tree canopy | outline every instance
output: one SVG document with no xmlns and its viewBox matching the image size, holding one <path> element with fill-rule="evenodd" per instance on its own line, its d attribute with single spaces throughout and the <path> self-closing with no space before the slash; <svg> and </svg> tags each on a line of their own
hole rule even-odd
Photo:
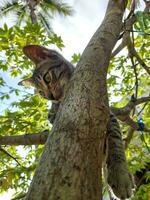
<svg viewBox="0 0 150 200">
<path fill-rule="evenodd" d="M 22 50 L 23 46 L 27 44 L 37 44 L 48 47 L 54 45 L 61 50 L 64 46 L 62 38 L 55 33 L 46 32 L 45 27 L 39 22 L 33 23 L 28 19 L 23 24 L 19 23 L 11 27 L 6 24 L 0 28 L 0 98 L 1 102 L 0 127 L 0 149 L 1 159 L 0 165 L 1 169 L 0 176 L 0 192 L 8 191 L 10 188 L 15 190 L 15 199 L 20 199 L 24 197 L 29 187 L 34 174 L 35 169 L 42 153 L 45 142 L 52 127 L 47 118 L 48 112 L 51 104 L 38 95 L 31 89 L 18 86 L 16 83 L 25 78 L 30 76 L 34 67 L 30 61 L 23 55 Z M 111 110 L 119 120 L 121 125 L 128 163 L 129 168 L 135 179 L 135 189 L 133 197 L 130 199 L 135 200 L 139 199 L 146 200 L 150 198 L 150 105 L 150 28 L 150 1 L 144 1 L 144 8 L 136 5 L 136 1 L 128 1 L 127 10 L 128 15 L 124 15 L 122 25 L 117 44 L 111 53 L 111 59 L 108 61 L 109 65 L 107 73 L 107 87 L 109 99 L 109 103 Z M 43 8 L 44 12 L 40 10 L 43 21 L 47 25 L 49 21 L 45 15 L 49 7 L 52 15 L 56 7 L 59 13 L 70 14 L 72 9 L 65 4 L 59 4 L 59 1 L 39 1 L 39 5 Z M 16 8 L 17 13 L 21 7 L 25 9 L 25 0 L 24 4 L 20 1 L 11 1 L 0 8 L 4 14 L 11 10 Z M 80 59 L 81 55 L 75 53 L 72 57 L 72 63 L 76 64 Z M 104 182 L 103 195 L 108 195 L 108 190 Z M 31 17 L 28 10 L 26 11 L 17 19 L 19 20 L 26 14 Z M 54 6 L 49 6 L 51 2 Z"/>
</svg>

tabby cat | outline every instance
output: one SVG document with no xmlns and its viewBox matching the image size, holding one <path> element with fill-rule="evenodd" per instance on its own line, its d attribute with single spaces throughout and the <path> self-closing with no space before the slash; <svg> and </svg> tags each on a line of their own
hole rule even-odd
<svg viewBox="0 0 150 200">
<path fill-rule="evenodd" d="M 31 78 L 21 81 L 21 84 L 24 85 L 29 84 L 35 87 L 38 93 L 43 97 L 52 101 L 52 107 L 49 114 L 49 119 L 52 124 L 54 120 L 62 98 L 65 91 L 65 86 L 68 82 L 73 73 L 74 69 L 73 65 L 69 62 L 61 55 L 57 52 L 53 50 L 50 50 L 44 47 L 36 45 L 28 45 L 23 48 L 23 53 L 35 63 L 36 67 Z M 105 149 L 106 154 L 107 176 L 107 180 L 110 187 L 112 188 L 113 192 L 118 198 L 125 199 L 131 196 L 131 182 L 129 173 L 127 167 L 123 144 L 119 125 L 114 115 L 110 112 L 110 118 L 107 126 L 106 143 L 106 151 Z"/>
</svg>

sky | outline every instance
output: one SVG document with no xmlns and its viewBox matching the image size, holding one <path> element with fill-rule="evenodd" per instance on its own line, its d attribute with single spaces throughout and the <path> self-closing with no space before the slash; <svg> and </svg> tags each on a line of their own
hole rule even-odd
<svg viewBox="0 0 150 200">
<path fill-rule="evenodd" d="M 95 0 L 91 1 L 83 0 L 67 0 L 64 2 L 66 2 L 73 7 L 74 11 L 74 15 L 71 17 L 62 17 L 56 16 L 55 20 L 53 21 L 52 22 L 52 26 L 55 33 L 61 36 L 64 42 L 65 46 L 65 47 L 62 52 L 65 57 L 69 60 L 71 60 L 71 56 L 75 53 L 82 53 L 82 52 L 86 46 L 92 36 L 100 24 L 104 17 L 105 12 L 108 1 L 108 0 L 103 1 L 101 0 Z M 9 200 L 11 199 L 11 195 L 13 191 L 9 191 L 9 192 L 0 196 L 0 200 Z M 0 20 L 0 25 L 1 27 L 4 22 L 5 21 Z M 6 20 L 11 26 L 11 21 Z"/>
<path fill-rule="evenodd" d="M 75 53 L 82 53 L 82 52 L 86 46 L 92 36 L 97 29 L 104 17 L 105 12 L 108 0 L 106 0 L 101 3 L 102 1 L 98 0 L 89 1 L 85 0 L 68 0 L 67 2 L 73 7 L 75 11 L 73 16 L 71 17 L 64 18 L 58 16 L 57 19 L 52 22 L 52 26 L 55 32 L 62 37 L 63 41 L 64 41 L 65 47 L 63 50 L 63 54 L 67 59 L 71 60 L 71 56 Z"/>
</svg>

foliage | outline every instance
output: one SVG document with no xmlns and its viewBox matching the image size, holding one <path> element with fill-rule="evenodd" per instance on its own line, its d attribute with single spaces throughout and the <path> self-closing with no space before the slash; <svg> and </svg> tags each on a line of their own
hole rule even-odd
<svg viewBox="0 0 150 200">
<path fill-rule="evenodd" d="M 132 95 L 136 93 L 136 89 L 138 90 L 137 97 L 138 98 L 150 95 L 149 91 L 150 81 L 149 76 L 146 71 L 142 67 L 141 65 L 135 58 L 134 61 L 136 64 L 136 75 L 135 70 L 132 65 L 131 61 L 126 52 L 112 59 L 110 63 L 108 75 L 109 95 L 111 101 L 111 105 L 117 107 L 122 107 L 126 105 L 130 100 Z M 143 170 L 149 163 L 150 153 L 146 146 L 146 145 L 150 147 L 150 140 L 149 133 L 144 133 L 143 132 L 146 144 L 141 140 L 141 132 L 136 132 L 126 152 L 127 157 L 130 170 L 132 174 L 136 174 L 138 172 Z M 138 54 L 143 61 L 148 67 L 150 64 L 149 56 L 150 54 L 150 48 L 149 41 L 150 33 L 149 26 L 150 24 L 146 15 L 139 11 L 137 14 L 138 21 L 135 23 L 133 31 L 134 37 L 134 42 L 136 50 Z M 148 170 L 139 181 L 141 181 L 141 184 L 138 189 L 136 193 L 132 199 L 135 200 L 146 200 L 150 198 L 150 177 L 149 175 L 150 169 L 148 166 Z M 150 109 L 150 103 L 146 103 L 137 106 L 135 112 L 132 116 L 135 121 L 142 117 L 146 126 L 150 128 L 150 115 L 149 117 Z M 124 124 L 122 124 L 123 136 L 125 138 L 127 137 L 128 127 Z M 137 84 L 136 79 L 139 79 Z M 120 100 L 118 103 L 118 99 Z"/>
<path fill-rule="evenodd" d="M 0 40 L 1 44 L 0 49 L 1 53 L 0 56 L 0 99 L 3 110 L 0 116 L 0 132 L 1 136 L 12 135 L 21 135 L 33 133 L 37 133 L 41 132 L 45 130 L 50 130 L 50 126 L 47 119 L 49 105 L 48 105 L 47 101 L 41 98 L 37 95 L 33 95 L 33 90 L 26 88 L 25 90 L 17 85 L 17 82 L 21 79 L 30 75 L 33 69 L 32 63 L 26 59 L 22 52 L 22 48 L 25 44 L 30 43 L 47 46 L 52 45 L 56 45 L 60 50 L 64 46 L 61 37 L 56 34 L 47 34 L 39 23 L 33 24 L 28 22 L 22 27 L 16 26 L 18 25 L 9 28 L 6 23 L 3 28 L 0 28 Z M 17 194 L 21 192 L 25 192 L 28 187 L 36 165 L 38 159 L 35 160 L 35 157 L 38 158 L 42 151 L 42 145 L 37 148 L 33 147 L 25 147 L 21 148 L 10 146 L 4 149 L 6 150 L 17 159 L 20 165 L 7 155 L 0 151 L 1 156 L 1 160 L 0 164 L 1 168 L 0 177 L 0 181 L 1 187 L 0 192 L 7 191 L 8 188 L 15 189 Z M 7 76 L 11 81 L 12 85 L 9 85 Z M 6 106 L 6 101 L 10 103 Z M 26 156 L 22 156 L 23 153 Z"/>
<path fill-rule="evenodd" d="M 32 3 L 31 4 L 35 6 L 31 9 L 33 9 L 36 11 L 36 15 L 37 21 L 38 22 L 42 25 L 45 30 L 46 31 L 51 32 L 51 25 L 50 23 L 54 16 L 58 13 L 60 15 L 66 16 L 74 14 L 73 13 L 73 11 L 71 7 L 67 4 L 57 0 L 39 0 Z M 30 15 L 31 10 L 29 1 L 24 0 L 20 1 L 16 0 L 11 0 L 5 1 L 3 0 L 0 4 L 0 16 L 2 17 L 4 16 L 8 16 L 8 14 L 13 13 L 16 17 L 16 24 L 19 26 L 30 21 L 32 22 L 31 13 Z"/>
<path fill-rule="evenodd" d="M 145 184 L 141 185 L 138 191 L 134 197 L 133 196 L 132 200 L 139 200 L 140 199 L 145 200 L 150 198 L 150 184 L 148 183 L 149 184 Z"/>
<path fill-rule="evenodd" d="M 76 54 L 75 52 L 72 57 L 71 63 L 72 62 L 74 64 L 79 62 L 81 55 L 80 53 Z"/>
</svg>

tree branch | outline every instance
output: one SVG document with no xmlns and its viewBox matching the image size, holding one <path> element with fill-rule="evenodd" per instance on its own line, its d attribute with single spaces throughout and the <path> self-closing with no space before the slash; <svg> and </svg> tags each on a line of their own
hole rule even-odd
<svg viewBox="0 0 150 200">
<path fill-rule="evenodd" d="M 139 63 L 145 70 L 150 76 L 150 69 L 140 57 L 136 51 L 134 45 L 131 40 L 129 36 L 128 38 L 128 49 L 130 53 L 132 56 L 133 57 L 135 57 Z"/>
<path fill-rule="evenodd" d="M 135 14 L 133 13 L 132 15 L 128 16 L 124 23 L 122 32 L 123 31 L 122 33 L 123 37 L 122 42 L 112 53 L 111 58 L 115 57 L 117 54 L 127 46 L 129 41 L 128 38 L 130 38 L 130 32 L 133 32 L 132 28 L 134 23 L 135 23 L 137 19 Z M 150 70 L 136 53 L 136 56 L 138 61 L 149 74 Z M 150 9 L 150 3 L 149 1 L 145 1 L 145 8 L 143 12 L 146 13 L 148 13 Z"/>
<path fill-rule="evenodd" d="M 17 159 L 8 152 L 3 148 L 0 146 L 0 151 L 2 152 L 14 160 L 15 160 L 15 162 L 21 166 L 21 165 Z"/>
<path fill-rule="evenodd" d="M 21 145 L 32 145 L 41 144 L 45 144 L 46 141 L 49 134 L 49 131 L 45 131 L 40 133 L 21 135 L 17 136 L 0 136 L 0 145 L 16 145 L 14 146 Z M 127 105 L 121 108 L 119 108 L 111 107 L 111 110 L 119 120 L 125 123 L 131 127 L 132 129 L 137 130 L 139 129 L 137 122 L 135 122 L 129 117 L 130 113 L 135 107 L 137 105 L 150 102 L 150 96 L 146 97 L 144 97 L 137 99 L 131 99 Z M 150 132 L 150 130 L 145 127 L 145 130 L 143 131 Z"/>
<path fill-rule="evenodd" d="M 125 123 L 131 127 L 131 128 L 135 130 L 139 130 L 139 126 L 137 122 L 136 122 L 132 119 L 131 119 L 130 115 L 131 111 L 135 108 L 135 106 L 146 102 L 150 102 L 150 96 L 146 97 L 144 97 L 137 99 L 135 99 L 131 98 L 130 102 L 125 106 L 121 108 L 119 108 L 111 107 L 111 110 L 119 120 Z M 150 130 L 149 129 L 145 127 L 143 131 L 148 132 L 150 133 Z"/>
<path fill-rule="evenodd" d="M 44 131 L 44 132 L 32 134 L 21 135 L 17 136 L 1 136 L 0 139 L 0 145 L 32 145 L 41 144 L 45 144 L 46 141 L 49 133 L 49 131 Z"/>
<path fill-rule="evenodd" d="M 122 50 L 127 46 L 126 33 L 123 33 L 123 36 L 122 43 L 112 52 L 111 59 L 113 58 Z M 127 32 L 127 34 L 128 34 L 128 33 Z"/>
<path fill-rule="evenodd" d="M 125 149 L 127 149 L 129 144 L 130 144 L 131 141 L 133 137 L 135 129 L 134 131 L 134 129 L 130 127 L 128 131 L 128 134 L 126 138 L 124 139 L 125 143 Z"/>
<path fill-rule="evenodd" d="M 23 200 L 24 200 L 24 199 L 26 195 L 26 193 L 25 193 L 18 195 L 18 196 L 11 199 L 12 200 L 21 200 L 19 199 Z"/>
<path fill-rule="evenodd" d="M 139 131 L 139 127 L 140 128 L 138 123 L 134 121 L 134 120 L 129 117 L 131 116 L 117 116 L 118 119 L 123 122 L 130 126 L 131 128 L 137 131 Z M 150 133 L 150 129 L 149 129 L 145 127 L 144 126 L 143 132 L 147 132 Z"/>
<path fill-rule="evenodd" d="M 134 107 L 136 106 L 143 103 L 150 102 L 150 96 L 146 97 L 142 97 L 138 99 L 132 99 L 131 97 L 131 99 L 127 105 L 121 108 L 119 108 L 111 107 L 111 111 L 117 116 L 122 116 L 129 115 L 132 109 L 136 108 Z"/>
<path fill-rule="evenodd" d="M 126 47 L 128 43 L 128 37 L 130 37 L 130 32 L 132 29 L 133 24 L 136 22 L 136 16 L 134 15 L 132 15 L 132 17 L 126 20 L 123 26 L 123 30 L 124 29 L 122 34 L 123 34 L 122 42 L 112 53 L 111 58 L 115 57 L 118 53 Z"/>
<path fill-rule="evenodd" d="M 140 98 L 135 101 L 135 106 L 143 103 L 150 102 L 150 96 L 146 97 L 144 97 Z"/>
</svg>

